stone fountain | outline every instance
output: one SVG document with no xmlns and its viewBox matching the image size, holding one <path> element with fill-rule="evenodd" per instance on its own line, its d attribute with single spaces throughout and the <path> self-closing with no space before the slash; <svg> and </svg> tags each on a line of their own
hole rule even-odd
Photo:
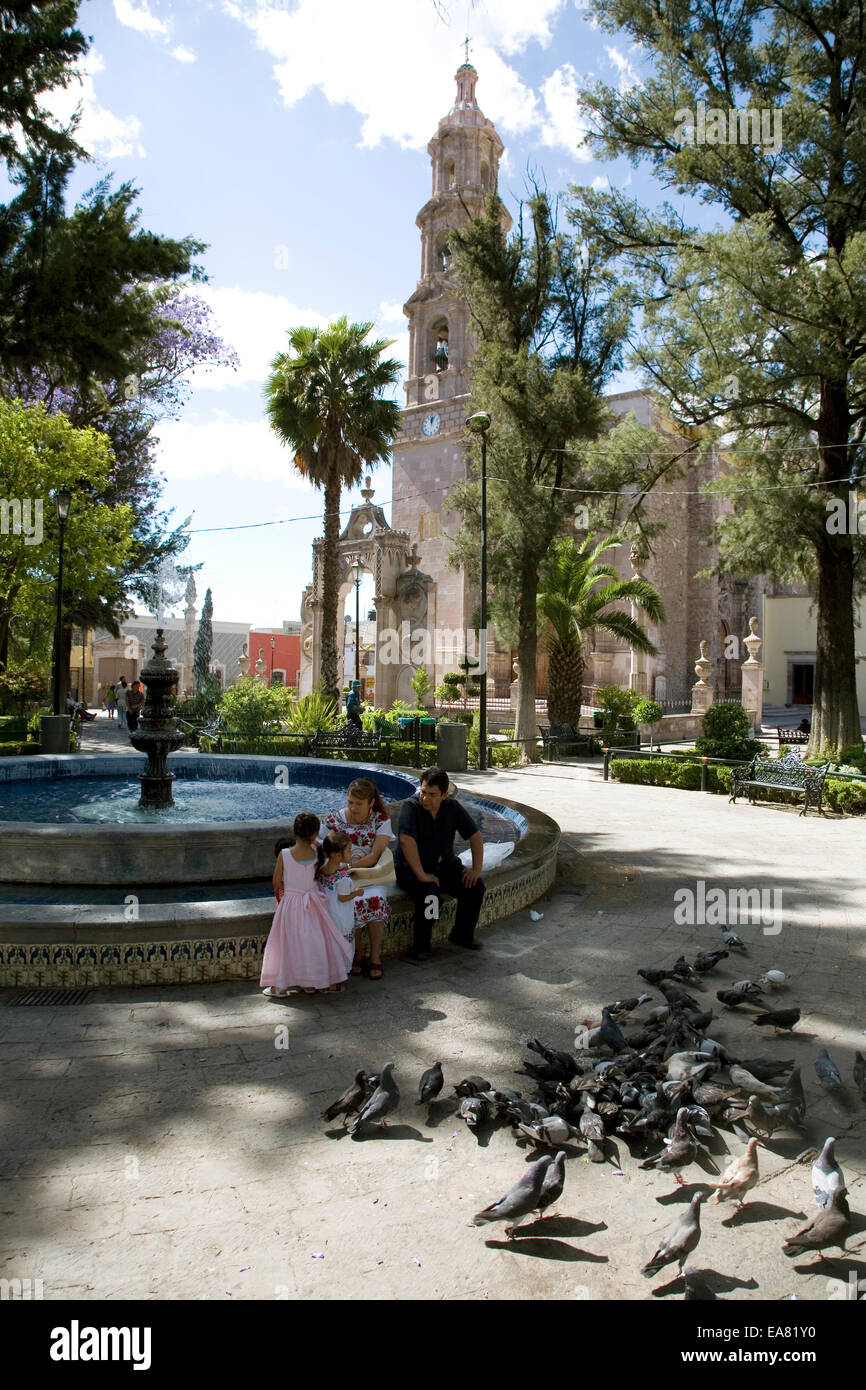
<svg viewBox="0 0 866 1390">
<path fill-rule="evenodd" d="M 172 709 L 171 690 L 178 683 L 179 672 L 165 660 L 166 646 L 161 626 L 157 631 L 150 662 L 142 669 L 141 678 L 146 687 L 147 695 L 137 733 L 130 736 L 130 741 L 136 749 L 146 754 L 148 759 L 148 769 L 139 775 L 141 790 L 139 806 L 144 809 L 159 810 L 174 806 L 172 790 L 174 774 L 167 769 L 167 755 L 177 750 L 184 743 L 184 737 L 177 727 Z"/>
</svg>

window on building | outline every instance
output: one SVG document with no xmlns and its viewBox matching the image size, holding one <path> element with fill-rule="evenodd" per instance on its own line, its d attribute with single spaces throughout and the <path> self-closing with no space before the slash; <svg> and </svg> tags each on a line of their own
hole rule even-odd
<svg viewBox="0 0 866 1390">
<path fill-rule="evenodd" d="M 482 162 L 480 168 L 480 181 L 482 189 L 488 190 L 490 186 L 490 176 L 489 167 L 486 162 Z"/>
<path fill-rule="evenodd" d="M 432 326 L 431 333 L 432 351 L 431 355 L 434 367 L 436 372 L 442 372 L 447 370 L 450 364 L 449 359 L 449 345 L 448 326 L 446 320 L 441 320 Z"/>
<path fill-rule="evenodd" d="M 446 176 L 447 186 L 449 189 L 455 187 L 456 181 L 455 165 L 453 161 L 450 161 L 446 167 Z"/>
</svg>

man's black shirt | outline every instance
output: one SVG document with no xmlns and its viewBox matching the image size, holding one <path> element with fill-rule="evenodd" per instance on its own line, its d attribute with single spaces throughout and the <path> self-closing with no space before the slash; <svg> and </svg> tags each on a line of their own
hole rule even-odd
<svg viewBox="0 0 866 1390">
<path fill-rule="evenodd" d="M 401 809 L 398 826 L 398 836 L 405 833 L 416 841 L 423 872 L 435 873 L 440 864 L 451 862 L 455 858 L 454 839 L 457 832 L 467 840 L 478 831 L 478 827 L 463 805 L 454 797 L 444 797 L 435 818 L 423 807 L 417 796 L 406 801 Z M 403 854 L 399 840 L 394 850 L 395 874 L 405 876 L 414 874 Z"/>
</svg>

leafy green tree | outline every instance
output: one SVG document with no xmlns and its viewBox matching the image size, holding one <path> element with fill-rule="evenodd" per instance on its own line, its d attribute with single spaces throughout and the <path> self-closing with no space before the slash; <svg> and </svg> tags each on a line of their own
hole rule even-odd
<svg viewBox="0 0 866 1390">
<path fill-rule="evenodd" d="M 715 430 L 727 445 L 733 468 L 719 487 L 732 505 L 719 528 L 722 562 L 743 573 L 768 572 L 782 582 L 805 578 L 813 585 L 817 611 L 815 691 L 810 753 L 854 743 L 860 734 L 855 682 L 854 601 L 863 583 L 866 545 L 860 528 L 830 524 L 866 471 L 866 375 L 863 370 L 866 335 L 866 150 L 861 112 L 866 35 L 862 6 L 775 0 L 720 7 L 711 0 L 661 8 L 652 0 L 592 0 L 592 13 L 605 28 L 625 31 L 649 59 L 646 78 L 623 92 L 598 85 L 582 95 L 595 124 L 594 147 L 603 153 L 648 161 L 662 184 L 678 196 L 678 205 L 647 212 L 619 192 L 604 194 L 581 188 L 575 217 L 584 235 L 620 258 L 623 287 L 640 311 L 642 332 L 633 357 L 684 427 Z M 683 215 L 681 195 L 692 195 L 723 213 L 724 226 L 708 229 Z"/>
<path fill-rule="evenodd" d="M 629 613 L 612 605 L 625 602 L 639 607 L 654 622 L 664 622 L 664 611 L 660 595 L 650 581 L 637 577 L 623 580 L 612 563 L 598 563 L 605 552 L 621 544 L 622 537 L 615 535 L 596 543 L 594 535 L 587 535 L 578 549 L 570 539 L 560 539 L 552 548 L 537 598 L 538 608 L 549 626 L 545 639 L 549 653 L 548 715 L 552 721 L 577 725 L 581 710 L 581 692 L 584 668 L 584 640 L 597 630 L 604 631 L 624 641 L 633 649 L 649 655 L 657 654 L 657 650 L 640 625 Z"/>
<path fill-rule="evenodd" d="M 421 665 L 410 680 L 410 684 L 416 696 L 416 705 L 419 710 L 426 710 L 425 698 L 433 692 L 434 686 L 425 665 Z"/>
<path fill-rule="evenodd" d="M 88 42 L 77 28 L 78 0 L 6 0 L 0 6 L 0 159 L 12 165 L 20 158 L 21 136 L 32 145 L 58 153 L 81 152 L 69 132 L 61 130 L 45 111 L 42 101 L 48 92 L 68 86 L 73 77 L 74 63 L 87 52 Z"/>
<path fill-rule="evenodd" d="M 60 487 L 71 490 L 72 502 L 65 534 L 64 567 L 64 611 L 67 667 L 71 628 L 79 624 L 81 606 L 105 603 L 120 607 L 124 600 L 123 570 L 133 549 L 133 511 L 128 505 L 109 506 L 97 500 L 112 468 L 108 440 L 97 431 L 74 429 L 63 415 L 50 415 L 43 406 L 0 400 L 0 497 L 3 503 L 0 555 L 0 669 L 7 664 L 12 625 L 25 632 L 35 627 L 49 633 L 53 624 L 60 531 L 53 496 Z"/>
<path fill-rule="evenodd" d="M 204 690 L 210 677 L 213 646 L 213 632 L 212 625 L 213 607 L 212 592 L 209 586 L 205 596 L 193 653 L 193 673 L 194 687 L 197 694 Z"/>
<path fill-rule="evenodd" d="M 472 410 L 485 410 L 491 417 L 488 448 L 488 545 L 491 612 L 499 636 L 517 648 L 521 675 L 515 737 L 536 757 L 535 671 L 539 635 L 536 596 L 547 551 L 563 530 L 572 533 L 578 507 L 598 506 L 598 490 L 640 480 L 639 495 L 651 487 L 658 438 L 629 421 L 615 427 L 600 394 L 620 364 L 620 346 L 629 321 L 603 259 L 557 231 L 548 196 L 537 191 L 525 208 L 510 240 L 503 231 L 498 198 L 491 195 L 483 215 L 451 233 L 451 244 L 458 283 L 469 304 L 479 344 L 473 357 Z M 448 507 L 464 511 L 464 519 L 448 561 L 478 577 L 480 517 L 478 474 L 480 448 L 473 435 L 470 478 L 449 492 Z"/>
<path fill-rule="evenodd" d="M 293 691 L 283 686 L 269 687 L 263 682 L 251 677 L 246 677 L 239 682 L 226 689 L 222 697 L 220 708 L 223 724 L 227 730 L 253 738 L 280 731 L 281 726 L 289 717 L 294 704 Z"/>
<path fill-rule="evenodd" d="M 339 587 L 339 522 L 341 489 L 360 482 L 364 469 L 386 458 L 400 423 L 399 406 L 382 395 L 398 381 L 401 363 L 381 356 L 392 343 L 386 340 L 367 342 L 373 323 L 349 324 L 344 316 L 322 330 L 302 326 L 288 332 L 289 350 L 274 357 L 266 389 L 267 410 L 272 429 L 294 453 L 294 468 L 324 493 L 324 543 L 322 585 L 321 687 L 325 695 L 339 704 L 337 681 L 337 611 Z"/>
</svg>

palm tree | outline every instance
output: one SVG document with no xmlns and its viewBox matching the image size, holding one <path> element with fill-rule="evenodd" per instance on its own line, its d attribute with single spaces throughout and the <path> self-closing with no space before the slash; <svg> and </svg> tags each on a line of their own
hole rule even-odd
<svg viewBox="0 0 866 1390">
<path fill-rule="evenodd" d="M 603 630 L 625 641 L 634 649 L 649 655 L 656 654 L 657 649 L 631 615 L 610 605 L 625 601 L 640 607 L 653 622 L 664 621 L 664 608 L 658 591 L 644 578 L 622 579 L 613 564 L 597 563 L 602 553 L 621 544 L 621 537 L 613 536 L 596 544 L 594 536 L 588 534 L 578 549 L 569 538 L 563 538 L 552 549 L 543 587 L 538 596 L 538 611 L 549 623 L 546 641 L 550 657 L 548 693 L 548 715 L 552 721 L 577 725 L 580 715 L 584 665 L 583 642 L 594 630 Z"/>
<path fill-rule="evenodd" d="M 322 587 L 321 685 L 324 692 L 339 703 L 337 684 L 337 609 L 339 586 L 339 526 L 341 490 L 359 483 L 364 469 L 387 457 L 400 422 L 400 409 L 396 402 L 383 398 L 383 392 L 396 383 L 403 364 L 394 359 L 381 359 L 394 340 L 366 341 L 373 323 L 349 324 L 344 316 L 321 330 L 304 326 L 288 331 L 289 350 L 274 357 L 265 390 L 270 424 L 282 442 L 294 450 L 294 467 L 317 488 L 324 488 L 324 543 Z"/>
</svg>

